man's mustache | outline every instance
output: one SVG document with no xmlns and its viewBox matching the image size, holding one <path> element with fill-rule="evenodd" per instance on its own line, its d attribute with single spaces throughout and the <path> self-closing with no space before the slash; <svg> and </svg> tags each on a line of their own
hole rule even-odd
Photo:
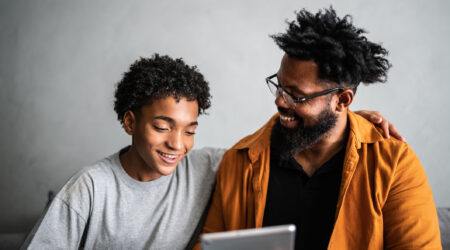
<svg viewBox="0 0 450 250">
<path fill-rule="evenodd" d="M 284 108 L 277 106 L 277 109 L 279 113 L 285 115 L 294 116 L 295 118 L 299 118 L 295 112 L 293 110 Z"/>
</svg>

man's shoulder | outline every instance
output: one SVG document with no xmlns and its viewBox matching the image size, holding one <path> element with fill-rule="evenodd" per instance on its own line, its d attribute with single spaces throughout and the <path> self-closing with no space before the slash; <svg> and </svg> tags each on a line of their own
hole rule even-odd
<svg viewBox="0 0 450 250">
<path fill-rule="evenodd" d="M 249 164 L 256 162 L 260 158 L 264 156 L 270 149 L 270 140 L 272 129 L 279 115 L 278 113 L 270 118 L 263 126 L 253 133 L 242 138 L 234 145 L 224 153 L 222 160 L 221 166 L 226 165 L 226 167 L 221 167 L 222 171 L 230 171 L 231 168 L 236 168 L 249 167 Z"/>
<path fill-rule="evenodd" d="M 230 152 L 237 151 L 244 149 L 248 149 L 253 148 L 256 146 L 261 146 L 265 147 L 270 145 L 270 138 L 272 129 L 279 115 L 278 113 L 274 115 L 273 115 L 265 124 L 253 133 L 242 138 L 229 150 Z"/>
<path fill-rule="evenodd" d="M 353 113 L 349 111 L 349 115 L 348 115 L 350 123 L 350 133 L 349 138 L 354 139 L 357 149 L 363 144 L 373 144 L 400 150 L 409 148 L 409 145 L 405 142 L 399 140 L 391 136 L 390 138 L 385 138 L 383 135 L 383 130 L 379 127 L 375 126 L 374 124 L 363 117 L 357 114 Z"/>
<path fill-rule="evenodd" d="M 399 140 L 392 137 L 388 138 L 383 138 L 376 142 L 369 144 L 367 148 L 378 158 L 380 163 L 377 165 L 380 165 L 390 169 L 393 171 L 400 166 L 405 167 L 405 164 L 401 164 L 405 162 L 405 161 L 410 162 L 409 168 L 413 168 L 422 167 L 419 160 L 417 156 L 408 143 Z M 381 165 L 381 162 L 386 163 Z"/>
<path fill-rule="evenodd" d="M 246 136 L 245 137 L 241 139 L 229 149 L 224 152 L 223 159 L 235 158 L 238 157 L 248 157 L 249 151 L 251 150 L 256 152 L 254 153 L 259 155 L 264 149 L 271 147 L 270 146 L 270 140 L 268 140 L 264 138 L 262 138 L 260 134 L 257 134 L 258 131 L 253 134 Z"/>
<path fill-rule="evenodd" d="M 390 138 L 384 138 L 381 128 L 377 127 L 370 122 L 356 114 L 349 115 L 350 125 L 350 132 L 347 153 L 352 152 L 352 151 L 359 155 L 359 161 L 365 162 L 365 165 L 375 167 L 378 173 L 384 173 L 390 176 L 404 168 L 415 171 L 423 171 L 423 168 L 416 154 L 407 142 L 401 141 L 391 136 Z M 374 160 L 368 160 L 374 158 Z"/>
</svg>

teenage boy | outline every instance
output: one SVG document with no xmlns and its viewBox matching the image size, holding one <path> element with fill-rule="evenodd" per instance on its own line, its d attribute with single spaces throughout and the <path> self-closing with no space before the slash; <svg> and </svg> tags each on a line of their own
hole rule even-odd
<svg viewBox="0 0 450 250">
<path fill-rule="evenodd" d="M 114 108 L 125 130 L 132 138 L 131 145 L 108 157 L 88 167 L 84 168 L 70 179 L 56 196 L 44 215 L 37 224 L 24 244 L 23 248 L 34 249 L 133 249 L 182 249 L 187 245 L 207 204 L 215 178 L 217 167 L 222 155 L 223 150 L 207 148 L 190 152 L 194 144 L 194 134 L 198 125 L 197 117 L 210 107 L 210 96 L 208 84 L 196 68 L 186 65 L 182 59 L 174 59 L 156 54 L 150 59 L 142 58 L 134 63 L 117 86 Z"/>
</svg>

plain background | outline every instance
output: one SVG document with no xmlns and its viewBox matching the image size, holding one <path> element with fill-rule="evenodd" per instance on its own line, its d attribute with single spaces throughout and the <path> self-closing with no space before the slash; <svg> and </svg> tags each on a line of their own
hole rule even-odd
<svg viewBox="0 0 450 250">
<path fill-rule="evenodd" d="M 82 167 L 111 154 L 130 143 L 130 137 L 124 133 L 113 110 L 113 94 L 115 85 L 132 62 L 142 56 L 147 58 L 156 52 L 182 58 L 189 64 L 197 65 L 210 83 L 213 97 L 210 115 L 200 117 L 196 138 L 196 148 L 207 146 L 230 147 L 240 138 L 254 131 L 265 123 L 275 111 L 274 99 L 265 85 L 264 78 L 277 71 L 283 53 L 267 35 L 285 31 L 285 20 L 293 20 L 295 10 L 306 8 L 314 12 L 332 4 L 340 16 L 351 14 L 356 25 L 369 31 L 368 38 L 381 43 L 391 52 L 389 58 L 393 66 L 386 84 L 359 87 L 352 109 L 379 110 L 396 125 L 420 158 L 427 173 L 437 206 L 450 207 L 450 169 L 447 165 L 450 145 L 449 122 L 450 66 L 450 50 L 448 46 L 450 37 L 450 2 L 445 0 L 388 0 L 366 1 L 351 0 L 331 2 L 319 0 L 303 1 L 261 1 L 251 0 L 203 1 L 199 0 L 181 1 L 46 1 L 0 0 L 0 127 L 0 233 L 28 231 L 44 208 L 49 190 L 59 190 L 69 177 Z"/>
</svg>

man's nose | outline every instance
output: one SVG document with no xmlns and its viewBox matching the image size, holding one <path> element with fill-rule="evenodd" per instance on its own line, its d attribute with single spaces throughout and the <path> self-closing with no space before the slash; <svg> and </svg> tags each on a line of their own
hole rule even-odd
<svg viewBox="0 0 450 250">
<path fill-rule="evenodd" d="M 275 103 L 277 107 L 280 107 L 286 109 L 290 109 L 290 106 L 287 104 L 282 95 L 278 95 L 275 100 Z"/>
</svg>

